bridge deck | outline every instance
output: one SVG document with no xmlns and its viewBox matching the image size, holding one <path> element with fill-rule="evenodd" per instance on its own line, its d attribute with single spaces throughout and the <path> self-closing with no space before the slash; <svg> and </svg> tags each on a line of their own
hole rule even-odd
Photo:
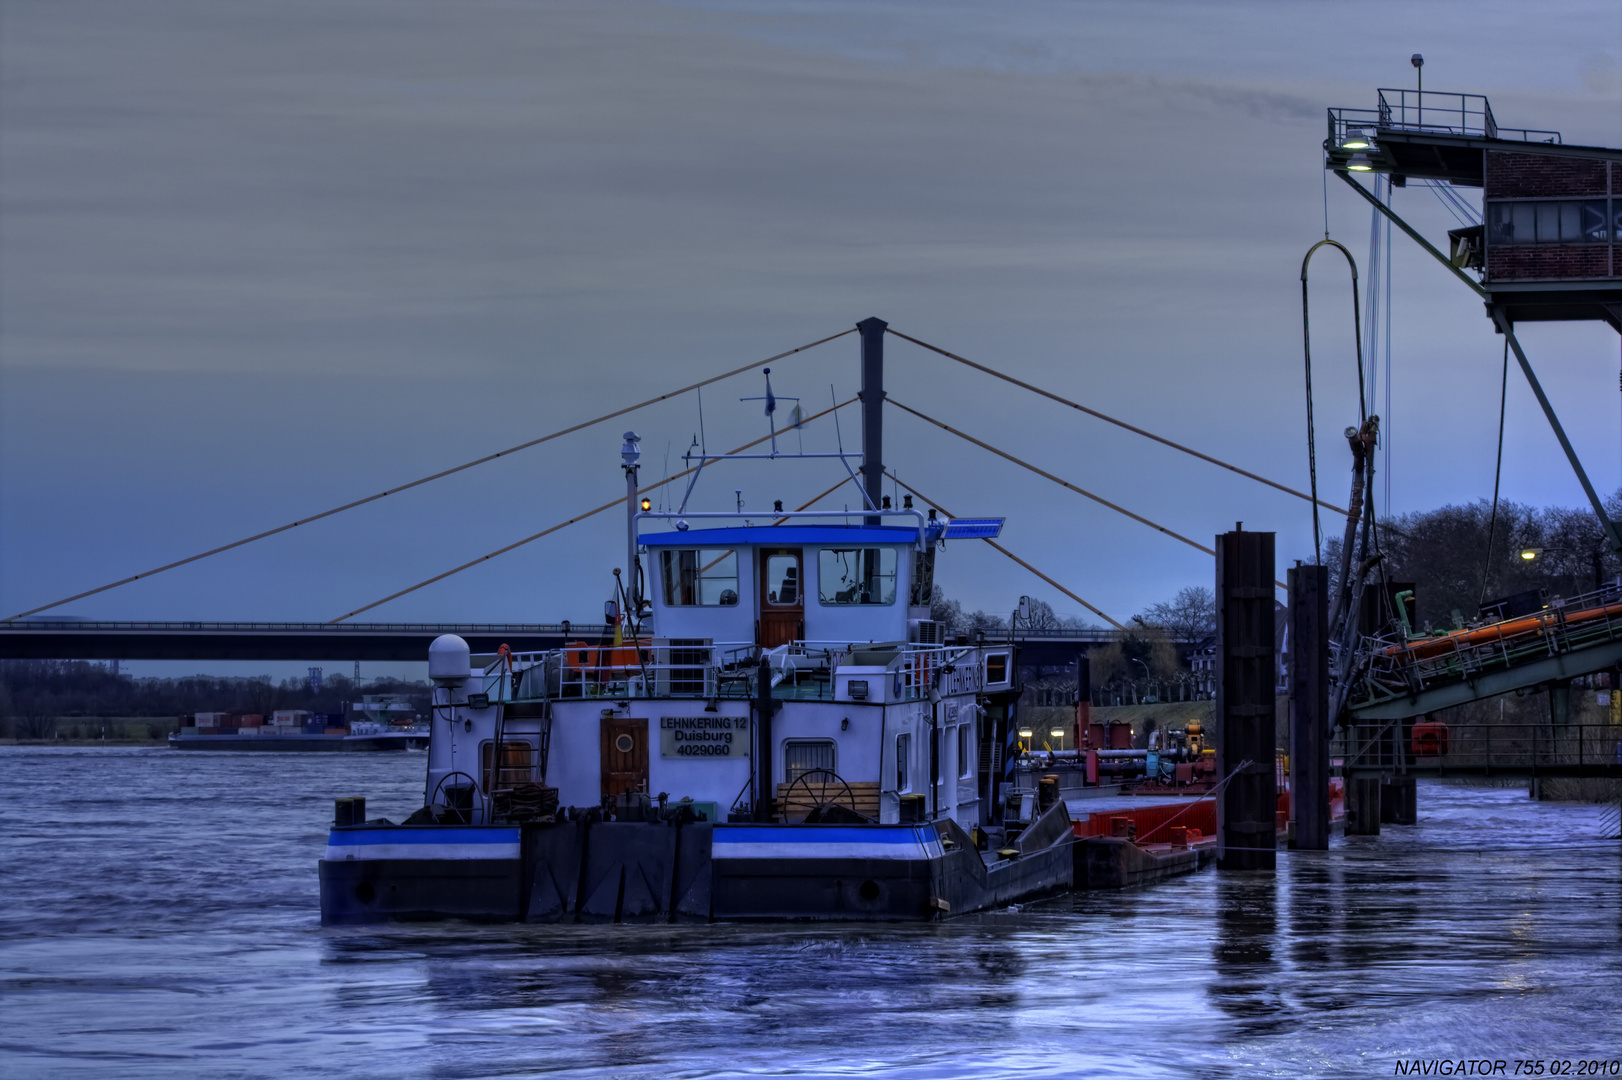
<svg viewBox="0 0 1622 1080">
<path fill-rule="evenodd" d="M 519 653 L 561 648 L 567 641 L 597 641 L 612 631 L 600 621 L 541 624 L 288 623 L 273 622 L 136 622 L 30 619 L 0 625 L 0 659 L 171 660 L 426 661 L 429 644 L 440 634 L 455 633 L 465 638 L 475 654 L 493 654 L 502 643 Z M 1091 647 L 1118 639 L 1113 631 L 1095 629 L 1017 632 L 1012 639 L 1021 646 L 1022 664 L 1066 664 Z M 987 641 L 1007 640 L 1007 630 L 987 632 Z"/>
</svg>

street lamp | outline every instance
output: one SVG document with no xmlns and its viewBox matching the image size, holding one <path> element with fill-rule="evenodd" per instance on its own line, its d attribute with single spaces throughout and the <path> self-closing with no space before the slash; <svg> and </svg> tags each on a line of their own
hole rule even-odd
<svg viewBox="0 0 1622 1080">
<path fill-rule="evenodd" d="M 1544 549 L 1539 547 L 1530 547 L 1522 549 L 1519 553 L 1519 557 L 1523 560 L 1530 561 L 1537 559 L 1544 553 Z"/>
</svg>

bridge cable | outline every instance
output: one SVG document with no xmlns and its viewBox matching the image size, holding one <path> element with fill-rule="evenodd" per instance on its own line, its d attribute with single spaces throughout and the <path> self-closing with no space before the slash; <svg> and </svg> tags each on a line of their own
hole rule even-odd
<svg viewBox="0 0 1622 1080">
<path fill-rule="evenodd" d="M 1067 481 L 1034 465 L 907 406 L 891 396 L 886 397 L 887 402 L 986 450 L 1014 463 L 1068 489 L 1214 557 L 1216 552 L 1210 548 Z M 1288 587 L 1282 582 L 1275 580 L 1275 584 L 1282 588 Z"/>
<path fill-rule="evenodd" d="M 328 621 L 328 625 L 336 624 L 480 564 L 585 519 L 625 503 L 625 497 L 621 496 L 611 501 L 477 558 Z M 693 466 L 688 469 L 638 489 L 637 494 L 641 495 L 655 490 L 671 479 L 679 479 L 697 470 L 701 466 Z M 856 402 L 859 398 L 850 398 L 801 421 L 805 424 Z M 719 456 L 726 457 L 737 454 L 769 440 L 773 436 L 765 435 Z"/>
<path fill-rule="evenodd" d="M 82 599 L 249 544 L 431 482 L 669 399 L 809 349 L 855 332 L 855 327 L 751 363 L 687 386 L 464 463 L 345 504 L 150 570 L 1 619 L 0 623 L 10 622 Z"/>
<path fill-rule="evenodd" d="M 944 430 L 1100 504 L 1214 557 L 1216 551 L 1189 538 L 1044 470 L 1036 466 L 904 404 L 891 395 L 887 395 L 887 402 Z"/>
<path fill-rule="evenodd" d="M 983 541 L 1051 586 L 1109 623 L 1117 630 L 1125 630 L 1124 626 L 1100 609 L 1088 602 L 1006 548 L 990 538 L 980 537 Z M 953 514 L 939 503 L 932 500 L 910 485 L 899 480 L 893 473 L 886 469 L 885 474 L 899 486 L 905 489 L 924 501 L 938 508 L 950 518 Z"/>
<path fill-rule="evenodd" d="M 1335 505 L 1315 499 L 1313 495 L 1302 492 L 1138 427 L 1066 398 L 898 331 L 891 327 L 886 332 L 965 365 L 1076 410 L 1276 489 L 1344 515 L 1347 511 Z"/>
</svg>

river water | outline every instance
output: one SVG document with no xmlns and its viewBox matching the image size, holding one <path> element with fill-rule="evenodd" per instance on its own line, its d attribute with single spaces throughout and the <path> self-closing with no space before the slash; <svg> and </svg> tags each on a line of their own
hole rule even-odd
<svg viewBox="0 0 1622 1080">
<path fill-rule="evenodd" d="M 1604 840 L 1603 808 L 1528 802 L 1524 790 L 1420 785 L 1420 823 L 1367 838 L 1337 839 L 1330 853 L 1281 853 L 1277 876 L 1202 873 L 1130 893 L 1096 893 L 928 926 L 479 927 L 459 924 L 327 929 L 319 926 L 316 870 L 335 794 L 366 794 L 371 815 L 398 819 L 420 804 L 424 755 L 218 754 L 157 749 L 0 748 L 0 1077 L 502 1076 L 1113 1077 L 1391 1076 L 1406 1061 L 1500 1060 L 1549 1062 L 1622 1060 L 1622 850 Z"/>
</svg>

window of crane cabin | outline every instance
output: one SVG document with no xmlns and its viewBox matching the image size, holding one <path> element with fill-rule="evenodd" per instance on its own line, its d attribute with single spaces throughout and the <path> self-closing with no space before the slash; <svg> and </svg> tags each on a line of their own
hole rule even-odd
<svg viewBox="0 0 1622 1080">
<path fill-rule="evenodd" d="M 895 601 L 897 556 L 895 548 L 825 548 L 820 550 L 818 583 L 820 600 L 823 605 L 889 605 Z"/>
<path fill-rule="evenodd" d="M 1488 241 L 1495 245 L 1562 243 L 1604 243 L 1612 238 L 1606 199 L 1491 202 L 1487 208 Z"/>
<path fill-rule="evenodd" d="M 738 556 L 734 549 L 665 549 L 660 552 L 664 599 L 667 606 L 735 606 L 738 602 Z"/>
</svg>

